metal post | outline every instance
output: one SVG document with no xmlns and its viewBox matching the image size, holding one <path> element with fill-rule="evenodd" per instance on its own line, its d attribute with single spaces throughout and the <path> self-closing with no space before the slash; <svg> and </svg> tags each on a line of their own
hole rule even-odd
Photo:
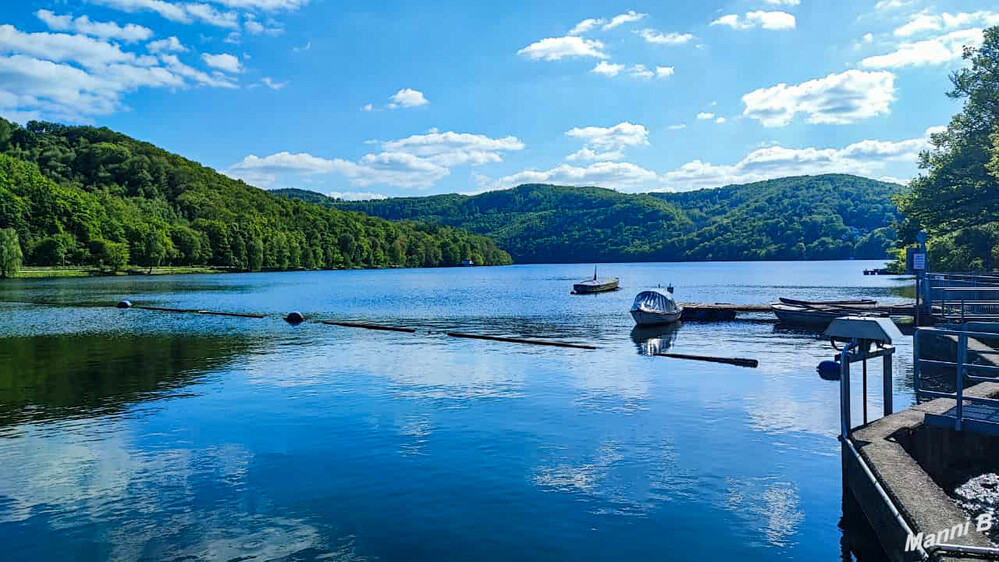
<svg viewBox="0 0 999 562">
<path fill-rule="evenodd" d="M 841 436 L 844 440 L 848 440 L 850 435 L 851 423 L 850 384 L 850 360 L 849 355 L 855 344 L 853 341 L 844 346 L 840 354 L 841 369 L 840 380 L 841 386 L 840 390 L 841 408 Z"/>
<path fill-rule="evenodd" d="M 863 401 L 862 405 L 863 415 L 863 423 L 865 426 L 868 422 L 868 392 L 867 385 L 868 381 L 867 370 L 867 361 L 865 357 L 862 361 L 862 385 Z"/>
<path fill-rule="evenodd" d="M 919 341 L 922 330 L 917 327 L 913 335 L 913 385 L 916 402 L 919 403 L 920 395 L 920 381 L 921 367 L 920 348 Z"/>
<path fill-rule="evenodd" d="M 893 362 L 892 364 L 893 352 L 883 356 L 883 415 L 886 416 L 893 414 L 893 372 Z"/>
<path fill-rule="evenodd" d="M 962 326 L 965 322 L 965 300 L 963 297 L 961 300 L 961 308 L 960 319 Z"/>
<path fill-rule="evenodd" d="M 962 428 L 963 410 L 963 390 L 965 367 L 967 356 L 968 335 L 963 333 L 958 336 L 957 372 L 956 391 L 956 414 L 957 418 L 956 423 L 956 429 L 960 432 Z"/>
</svg>

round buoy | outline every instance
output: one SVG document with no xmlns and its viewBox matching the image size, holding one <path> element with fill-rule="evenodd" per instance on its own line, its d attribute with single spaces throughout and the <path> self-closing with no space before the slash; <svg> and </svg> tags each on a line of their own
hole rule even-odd
<svg viewBox="0 0 999 562">
<path fill-rule="evenodd" d="M 816 369 L 819 375 L 823 380 L 832 381 L 836 381 L 840 380 L 841 372 L 841 366 L 839 362 L 829 360 L 820 362 Z"/>
<path fill-rule="evenodd" d="M 122 300 L 117 303 L 116 307 L 120 309 L 127 309 L 132 307 L 132 303 L 130 301 L 126 300 Z"/>
<path fill-rule="evenodd" d="M 286 322 L 293 324 L 297 324 L 303 322 L 305 319 L 301 313 L 297 312 L 290 312 L 285 318 Z"/>
</svg>

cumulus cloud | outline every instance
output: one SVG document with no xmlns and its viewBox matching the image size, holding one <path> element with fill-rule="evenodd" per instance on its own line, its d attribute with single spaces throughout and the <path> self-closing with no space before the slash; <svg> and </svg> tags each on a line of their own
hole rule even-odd
<svg viewBox="0 0 999 562">
<path fill-rule="evenodd" d="M 579 35 L 585 33 L 594 29 L 606 21 L 601 18 L 589 18 L 582 20 L 573 27 L 568 33 L 568 35 Z"/>
<path fill-rule="evenodd" d="M 265 77 L 261 79 L 261 83 L 267 87 L 273 90 L 278 91 L 282 89 L 287 86 L 288 82 L 280 82 L 276 81 L 269 77 Z"/>
<path fill-rule="evenodd" d="M 558 61 L 564 58 L 581 57 L 604 59 L 609 58 L 603 51 L 604 45 L 601 41 L 586 39 L 576 36 L 571 35 L 562 37 L 546 38 L 531 44 L 520 50 L 518 54 L 532 60 Z"/>
<path fill-rule="evenodd" d="M 90 2 L 129 13 L 143 12 L 147 11 L 156 13 L 162 17 L 174 22 L 187 24 L 199 22 L 218 27 L 234 29 L 239 27 L 238 14 L 230 11 L 226 12 L 218 10 L 209 4 L 197 3 L 173 3 L 162 0 L 89 0 Z"/>
<path fill-rule="evenodd" d="M 91 20 L 85 15 L 74 18 L 70 15 L 57 15 L 50 10 L 36 10 L 35 15 L 53 31 L 67 31 L 97 37 L 103 39 L 114 39 L 129 43 L 144 41 L 152 37 L 153 33 L 149 28 L 134 24 L 129 24 L 122 26 L 114 22 L 96 22 Z"/>
<path fill-rule="evenodd" d="M 294 154 L 283 152 L 261 157 L 250 155 L 227 169 L 225 173 L 262 187 L 271 187 L 284 175 L 312 175 L 338 173 L 350 178 L 352 184 L 358 186 L 389 185 L 407 188 L 427 188 L 449 174 L 452 167 L 468 164 L 473 166 L 502 161 L 501 152 L 523 150 L 524 144 L 515 137 L 491 138 L 483 135 L 432 130 L 428 133 L 379 143 L 381 152 L 366 154 L 356 162 L 337 158 L 329 159 L 305 153 Z"/>
<path fill-rule="evenodd" d="M 666 78 L 674 75 L 675 71 L 674 66 L 657 66 L 655 69 L 656 76 L 659 78 Z"/>
<path fill-rule="evenodd" d="M 642 13 L 638 13 L 630 9 L 628 12 L 614 16 L 608 23 L 604 24 L 602 28 L 604 31 L 612 29 L 628 23 L 636 22 L 646 18 L 648 14 Z"/>
<path fill-rule="evenodd" d="M 392 103 L 387 106 L 392 110 L 399 107 L 408 108 L 423 106 L 430 103 L 421 91 L 409 88 L 401 89 L 391 96 Z"/>
<path fill-rule="evenodd" d="M 689 33 L 661 32 L 650 28 L 647 28 L 636 31 L 646 42 L 659 45 L 682 45 L 687 43 L 694 39 L 694 35 Z"/>
<path fill-rule="evenodd" d="M 859 120 L 889 113 L 889 106 L 895 98 L 894 74 L 886 71 L 871 72 L 856 70 L 843 72 L 793 85 L 782 83 L 769 88 L 761 88 L 746 94 L 741 98 L 745 106 L 743 115 L 757 120 L 766 127 L 778 127 L 787 125 L 801 112 L 811 124 L 850 124 Z"/>
<path fill-rule="evenodd" d="M 875 9 L 880 11 L 883 10 L 892 10 L 907 7 L 915 3 L 916 0 L 879 0 L 875 5 Z"/>
<path fill-rule="evenodd" d="M 147 50 L 152 53 L 173 52 L 186 52 L 189 50 L 174 36 L 172 36 L 167 38 L 150 42 L 146 46 Z"/>
<path fill-rule="evenodd" d="M 527 170 L 492 180 L 483 177 L 479 184 L 488 189 L 504 189 L 523 183 L 553 183 L 575 185 L 592 185 L 627 191 L 672 190 L 681 191 L 766 180 L 784 176 L 829 173 L 856 173 L 874 177 L 883 176 L 886 166 L 900 163 L 912 166 L 914 171 L 919 152 L 928 147 L 929 136 L 940 128 L 929 128 L 922 137 L 897 141 L 865 140 L 853 143 L 841 148 L 789 148 L 777 145 L 755 149 L 735 163 L 718 165 L 696 159 L 674 169 L 659 173 L 628 162 L 598 162 L 585 166 L 563 164 L 548 170 Z"/>
<path fill-rule="evenodd" d="M 612 63 L 605 61 L 600 61 L 591 71 L 591 72 L 611 77 L 617 76 L 621 71 L 625 69 L 625 65 L 621 64 Z"/>
<path fill-rule="evenodd" d="M 622 122 L 610 127 L 598 127 L 594 126 L 573 128 L 566 132 L 566 136 L 583 141 L 583 148 L 579 151 L 570 155 L 566 159 L 572 161 L 598 161 L 617 160 L 623 158 L 625 148 L 648 145 L 648 131 L 645 126 L 628 122 Z"/>
<path fill-rule="evenodd" d="M 232 73 L 237 73 L 242 71 L 242 65 L 237 56 L 225 53 L 215 54 L 203 53 L 201 56 L 206 65 L 210 67 Z"/>
<path fill-rule="evenodd" d="M 927 32 L 937 32 L 973 26 L 990 26 L 999 24 L 999 13 L 984 11 L 934 14 L 924 11 L 911 17 L 907 23 L 895 29 L 892 33 L 898 37 L 909 37 Z"/>
<path fill-rule="evenodd" d="M 794 15 L 780 11 L 753 11 L 743 15 L 731 14 L 725 15 L 711 22 L 712 26 L 726 26 L 738 30 L 744 30 L 760 28 L 767 30 L 790 30 L 796 28 L 796 19 Z"/>
<path fill-rule="evenodd" d="M 715 118 L 715 114 L 710 112 L 701 112 L 696 115 L 697 120 L 711 120 Z"/>
<path fill-rule="evenodd" d="M 861 61 L 861 66 L 866 68 L 883 69 L 889 69 L 947 63 L 961 58 L 964 46 L 978 47 L 983 43 L 984 37 L 982 28 L 975 28 L 951 32 L 944 35 L 921 41 L 900 44 L 894 51 L 886 54 L 868 57 Z"/>
<path fill-rule="evenodd" d="M 346 201 L 384 200 L 389 198 L 386 195 L 378 193 L 368 192 L 341 192 L 335 191 L 325 194 L 329 197 Z"/>
</svg>

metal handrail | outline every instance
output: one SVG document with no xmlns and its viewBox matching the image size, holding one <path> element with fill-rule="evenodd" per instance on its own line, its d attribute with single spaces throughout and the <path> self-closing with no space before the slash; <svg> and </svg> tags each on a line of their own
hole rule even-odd
<svg viewBox="0 0 999 562">
<path fill-rule="evenodd" d="M 956 403 L 955 414 L 955 429 L 961 431 L 964 420 L 964 402 L 999 405 L 999 400 L 972 396 L 964 397 L 964 382 L 966 378 L 973 382 L 998 381 L 999 377 L 985 377 L 973 375 L 969 371 L 981 370 L 986 371 L 999 371 L 999 366 L 968 364 L 968 338 L 999 338 L 999 333 L 949 329 L 927 328 L 918 328 L 913 335 L 914 367 L 913 385 L 917 400 L 921 398 L 945 398 L 954 399 Z M 920 340 L 927 334 L 938 336 L 957 336 L 957 355 L 955 362 L 921 358 Z M 931 365 L 945 367 L 953 367 L 955 371 L 955 389 L 953 393 L 925 390 L 920 385 L 922 365 Z M 994 354 L 993 350 L 985 350 L 985 354 Z"/>
</svg>

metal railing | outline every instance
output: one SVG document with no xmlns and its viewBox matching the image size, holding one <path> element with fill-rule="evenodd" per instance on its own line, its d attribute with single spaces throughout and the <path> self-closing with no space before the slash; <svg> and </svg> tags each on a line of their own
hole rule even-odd
<svg viewBox="0 0 999 562">
<path fill-rule="evenodd" d="M 949 323 L 961 323 L 972 320 L 999 320 L 999 275 L 980 273 L 927 273 L 923 281 L 926 285 L 924 296 L 927 308 L 939 320 Z"/>
<path fill-rule="evenodd" d="M 999 382 L 999 361 L 989 365 L 985 365 L 969 361 L 969 341 L 989 340 L 999 340 L 999 333 L 974 331 L 958 329 L 921 328 L 916 330 L 913 336 L 914 369 L 913 384 L 917 401 L 921 399 L 945 398 L 954 399 L 956 403 L 955 414 L 955 429 L 961 430 L 965 420 L 964 411 L 965 402 L 972 403 L 988 404 L 999 408 L 999 400 L 974 396 L 966 396 L 964 392 L 966 383 L 991 382 Z M 923 357 L 926 345 L 925 339 L 930 337 L 937 338 L 939 342 L 948 340 L 956 342 L 955 361 L 940 359 L 928 359 Z M 925 389 L 923 378 L 925 367 L 932 367 L 933 371 L 946 373 L 952 370 L 954 378 L 954 392 Z M 978 357 L 999 356 L 999 351 L 983 345 L 981 347 L 970 351 Z M 993 373 L 993 376 L 976 375 L 975 372 Z M 934 380 L 938 385 L 940 380 Z M 951 345 L 947 342 L 945 346 Z"/>
</svg>

